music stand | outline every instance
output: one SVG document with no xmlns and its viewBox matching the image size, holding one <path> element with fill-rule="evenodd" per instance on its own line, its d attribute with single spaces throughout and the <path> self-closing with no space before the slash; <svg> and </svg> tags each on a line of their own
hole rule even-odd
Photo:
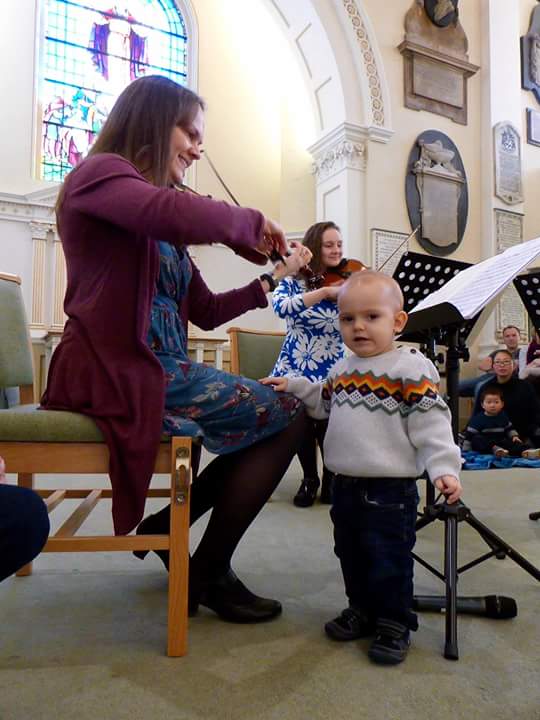
<svg viewBox="0 0 540 720">
<path fill-rule="evenodd" d="M 532 324 L 535 328 L 536 332 L 540 334 L 540 272 L 521 275 L 515 278 L 513 282 L 519 295 L 522 300 Z M 536 520 L 540 519 L 540 512 L 534 512 L 529 514 L 529 519 Z"/>
<path fill-rule="evenodd" d="M 459 659 L 457 639 L 457 609 L 469 612 L 476 604 L 478 613 L 497 618 L 514 617 L 517 613 L 515 602 L 509 598 L 471 598 L 457 598 L 458 575 L 494 556 L 503 557 L 508 556 L 535 578 L 540 581 L 540 572 L 513 548 L 477 519 L 469 508 L 460 501 L 451 505 L 436 500 L 433 486 L 428 479 L 426 505 L 416 525 L 417 531 L 438 519 L 445 522 L 444 574 L 413 553 L 414 559 L 446 584 L 446 596 L 435 597 L 415 596 L 414 610 L 446 610 L 446 631 L 444 657 L 455 660 Z M 422 343 L 434 360 L 436 344 L 446 346 L 446 374 L 448 401 L 452 416 L 452 428 L 456 442 L 459 427 L 458 406 L 459 360 L 468 356 L 466 340 L 481 312 L 467 320 L 451 302 L 444 302 L 413 313 L 400 337 L 401 340 Z M 401 259 L 393 275 L 404 293 L 406 311 L 410 312 L 420 300 L 432 294 L 431 288 L 438 290 L 470 264 L 413 253 L 406 253 Z M 490 551 L 461 567 L 457 566 L 458 522 L 465 522 L 476 530 L 489 547 Z"/>
</svg>

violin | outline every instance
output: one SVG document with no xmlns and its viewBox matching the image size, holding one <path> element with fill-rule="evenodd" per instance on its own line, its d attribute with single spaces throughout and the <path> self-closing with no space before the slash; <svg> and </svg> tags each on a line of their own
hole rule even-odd
<svg viewBox="0 0 540 720">
<path fill-rule="evenodd" d="M 329 268 L 323 273 L 315 273 L 308 265 L 300 270 L 300 274 L 304 277 L 307 282 L 309 289 L 312 290 L 337 284 L 343 282 L 350 277 L 353 273 L 361 271 L 369 267 L 357 259 L 343 258 L 337 266 Z"/>
</svg>

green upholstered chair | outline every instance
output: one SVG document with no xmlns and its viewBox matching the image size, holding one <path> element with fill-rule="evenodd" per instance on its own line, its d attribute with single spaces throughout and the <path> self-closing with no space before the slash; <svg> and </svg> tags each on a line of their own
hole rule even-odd
<svg viewBox="0 0 540 720">
<path fill-rule="evenodd" d="M 21 405 L 0 410 L 0 454 L 5 460 L 8 473 L 17 473 L 18 485 L 33 488 L 35 474 L 108 474 L 109 454 L 100 431 L 90 418 L 76 413 L 40 410 L 33 402 L 33 373 L 31 348 L 19 278 L 15 275 L 0 274 L 0 387 L 20 386 Z M 191 438 L 163 438 L 159 449 L 155 472 L 171 474 L 171 489 L 149 489 L 148 497 L 170 497 L 172 510 L 169 535 L 85 536 L 76 533 L 100 499 L 111 498 L 111 489 L 37 489 L 51 512 L 65 499 L 79 498 L 82 502 L 47 542 L 43 552 L 73 552 L 159 550 L 170 550 L 167 652 L 169 656 L 181 656 L 187 652 L 189 528 L 189 485 L 191 474 Z M 30 565 L 17 574 L 28 575 L 31 571 Z"/>
<path fill-rule="evenodd" d="M 268 376 L 273 368 L 278 356 L 285 338 L 285 332 L 278 332 L 262 331 L 232 327 L 227 330 L 230 336 L 231 352 L 231 373 L 255 379 L 259 379 Z"/>
</svg>

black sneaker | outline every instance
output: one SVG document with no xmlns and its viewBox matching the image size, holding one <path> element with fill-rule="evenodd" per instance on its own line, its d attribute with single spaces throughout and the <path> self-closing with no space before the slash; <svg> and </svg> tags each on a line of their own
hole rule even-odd
<svg viewBox="0 0 540 720">
<path fill-rule="evenodd" d="M 371 660 L 378 664 L 392 665 L 401 663 L 406 658 L 410 645 L 410 631 L 406 626 L 392 620 L 384 619 L 379 619 L 377 623 L 376 636 L 367 654 Z"/>
<path fill-rule="evenodd" d="M 375 631 L 375 623 L 369 621 L 361 611 L 351 607 L 346 607 L 338 617 L 326 623 L 324 627 L 326 633 L 331 639 L 339 641 L 350 641 L 372 635 Z"/>
<path fill-rule="evenodd" d="M 293 501 L 294 505 L 298 507 L 310 507 L 314 504 L 319 486 L 319 482 L 318 478 L 304 478 L 296 495 L 294 496 Z"/>
</svg>

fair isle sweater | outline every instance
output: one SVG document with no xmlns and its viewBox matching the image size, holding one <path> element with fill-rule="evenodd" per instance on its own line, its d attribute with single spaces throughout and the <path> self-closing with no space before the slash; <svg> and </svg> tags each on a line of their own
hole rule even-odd
<svg viewBox="0 0 540 720">
<path fill-rule="evenodd" d="M 445 474 L 458 477 L 461 466 L 460 452 L 453 439 L 449 409 L 438 392 L 439 375 L 433 364 L 415 349 L 403 347 L 375 356 L 362 358 L 355 355 L 341 360 L 333 367 L 325 383 L 313 383 L 304 378 L 288 378 L 288 391 L 304 401 L 310 417 L 330 419 L 324 442 L 325 465 L 334 473 L 356 477 L 417 477 L 426 469 L 432 481 Z"/>
</svg>

